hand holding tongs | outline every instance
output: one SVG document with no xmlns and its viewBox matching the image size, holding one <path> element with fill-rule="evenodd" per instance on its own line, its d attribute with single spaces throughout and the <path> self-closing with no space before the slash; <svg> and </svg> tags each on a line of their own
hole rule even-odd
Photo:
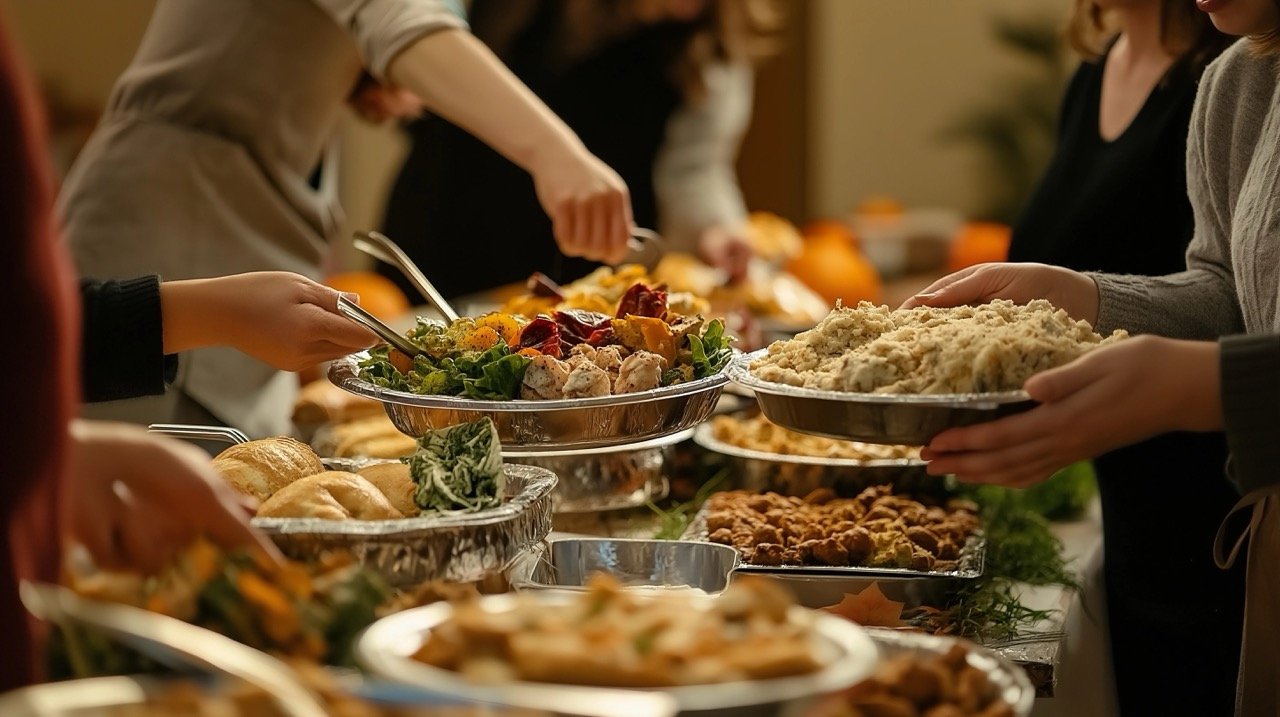
<svg viewBox="0 0 1280 717">
<path fill-rule="evenodd" d="M 328 711 L 312 691 L 300 682 L 291 668 L 268 654 L 241 644 L 225 636 L 177 619 L 131 606 L 85 599 L 68 588 L 46 584 L 35 584 L 24 581 L 20 587 L 21 600 L 30 612 L 41 619 L 62 624 L 81 624 L 102 632 L 154 658 L 178 667 L 194 667 L 203 672 L 232 676 L 260 688 L 269 695 L 283 713 L 292 717 L 326 717 Z"/>
</svg>

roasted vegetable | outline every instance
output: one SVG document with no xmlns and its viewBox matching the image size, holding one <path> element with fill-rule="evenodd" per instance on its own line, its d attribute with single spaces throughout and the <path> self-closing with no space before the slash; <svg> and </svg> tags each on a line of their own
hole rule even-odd
<svg viewBox="0 0 1280 717">
<path fill-rule="evenodd" d="M 400 460 L 406 464 L 417 487 L 413 500 L 425 511 L 477 511 L 500 504 L 505 482 L 499 438 L 495 424 L 488 417 L 430 432 L 421 438 L 417 452 Z"/>
<path fill-rule="evenodd" d="M 642 283 L 636 283 L 630 287 L 620 300 L 616 314 L 616 318 L 623 319 L 631 316 L 640 317 L 663 318 L 667 314 L 668 306 L 668 297 L 665 284 L 652 288 Z"/>
<path fill-rule="evenodd" d="M 548 317 L 540 316 L 528 324 L 521 333 L 519 344 L 521 348 L 534 348 L 543 355 L 559 358 L 564 354 L 559 325 Z"/>
</svg>

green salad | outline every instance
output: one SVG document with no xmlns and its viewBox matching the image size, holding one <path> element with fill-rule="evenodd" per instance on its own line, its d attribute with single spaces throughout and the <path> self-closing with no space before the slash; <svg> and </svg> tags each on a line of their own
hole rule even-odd
<svg viewBox="0 0 1280 717">
<path fill-rule="evenodd" d="M 478 511 L 500 505 L 505 486 L 505 477 L 498 433 L 492 420 L 486 417 L 475 421 L 431 431 L 420 439 L 418 450 L 400 460 L 409 466 L 411 476 L 416 486 L 414 501 L 423 511 Z"/>
</svg>

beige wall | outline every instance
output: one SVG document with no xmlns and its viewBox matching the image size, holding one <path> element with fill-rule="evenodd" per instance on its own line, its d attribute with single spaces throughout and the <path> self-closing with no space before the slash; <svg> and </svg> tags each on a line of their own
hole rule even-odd
<svg viewBox="0 0 1280 717">
<path fill-rule="evenodd" d="M 839 216 L 867 195 L 884 192 L 912 206 L 933 205 L 965 209 L 974 205 L 973 153 L 965 148 L 944 146 L 937 141 L 938 130 L 965 108 L 991 95 L 995 78 L 1021 69 L 1016 57 L 998 46 L 990 31 L 990 20 L 998 14 L 1063 16 L 1071 4 L 1066 0 L 804 0 L 812 3 L 809 124 L 808 209 L 811 216 Z"/>
</svg>

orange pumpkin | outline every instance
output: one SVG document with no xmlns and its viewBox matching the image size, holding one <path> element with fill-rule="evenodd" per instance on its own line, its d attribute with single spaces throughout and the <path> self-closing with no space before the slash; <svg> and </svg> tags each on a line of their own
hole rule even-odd
<svg viewBox="0 0 1280 717">
<path fill-rule="evenodd" d="M 863 300 L 874 302 L 881 301 L 882 287 L 880 278 L 874 266 L 844 238 L 830 235 L 821 235 L 807 240 L 800 255 L 785 268 L 832 305 L 838 300 L 847 305 L 854 305 Z"/>
<path fill-rule="evenodd" d="M 1007 225 L 991 222 L 973 222 L 964 226 L 956 235 L 951 244 L 948 262 L 948 271 L 953 272 L 976 264 L 1006 261 L 1011 237 L 1011 228 Z"/>
<path fill-rule="evenodd" d="M 360 305 L 375 316 L 385 321 L 391 321 L 399 318 L 409 312 L 411 306 L 402 291 L 389 279 L 373 272 L 363 271 L 352 271 L 333 275 L 324 280 L 325 284 L 340 291 L 358 294 Z"/>
<path fill-rule="evenodd" d="M 846 242 L 852 246 L 857 247 L 858 241 L 850 226 L 845 222 L 834 219 L 819 219 L 806 224 L 803 229 L 803 237 L 807 240 L 822 238 L 828 238 L 839 239 Z"/>
</svg>

